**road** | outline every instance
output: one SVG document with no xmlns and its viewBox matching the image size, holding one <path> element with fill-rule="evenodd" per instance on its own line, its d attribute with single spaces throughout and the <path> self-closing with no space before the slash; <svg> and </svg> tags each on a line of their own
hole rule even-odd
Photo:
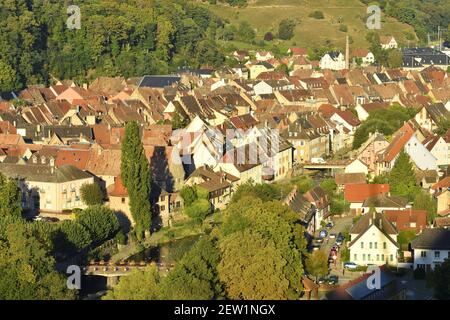
<svg viewBox="0 0 450 320">
<path fill-rule="evenodd" d="M 346 283 L 361 276 L 363 274 L 360 272 L 352 272 L 347 270 L 343 273 L 343 263 L 347 261 L 340 260 L 340 253 L 338 253 L 338 258 L 335 265 L 331 264 L 330 267 L 330 275 L 334 275 L 338 276 L 339 281 L 339 285 Z M 332 218 L 334 225 L 332 229 L 327 230 L 328 234 L 338 234 L 345 231 L 345 229 L 352 225 L 353 216 L 350 215 L 342 218 Z M 329 235 L 322 244 L 320 249 L 325 251 L 328 254 L 335 242 L 335 239 L 329 239 Z M 318 237 L 319 230 L 315 236 Z"/>
</svg>

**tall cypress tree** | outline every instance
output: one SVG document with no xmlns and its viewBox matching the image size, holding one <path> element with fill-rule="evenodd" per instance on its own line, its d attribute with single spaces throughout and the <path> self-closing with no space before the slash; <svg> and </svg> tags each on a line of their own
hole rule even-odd
<svg viewBox="0 0 450 320">
<path fill-rule="evenodd" d="M 130 200 L 130 210 L 136 225 L 135 226 L 136 236 L 141 239 L 145 231 L 150 230 L 151 222 L 150 188 L 151 184 L 151 179 L 149 165 L 145 155 L 143 146 L 139 136 L 139 125 L 135 122 L 128 122 L 125 127 L 125 137 L 122 146 L 121 171 L 121 176 L 124 186 L 127 188 Z"/>
<path fill-rule="evenodd" d="M 401 196 L 408 198 L 411 202 L 418 190 L 416 183 L 415 173 L 409 156 L 403 149 L 399 155 L 389 175 L 390 188 L 392 195 Z"/>
</svg>

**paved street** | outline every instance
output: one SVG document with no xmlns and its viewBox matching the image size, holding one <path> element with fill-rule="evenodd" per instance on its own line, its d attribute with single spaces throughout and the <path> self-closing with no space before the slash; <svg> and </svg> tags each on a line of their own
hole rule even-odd
<svg viewBox="0 0 450 320">
<path fill-rule="evenodd" d="M 338 276 L 339 284 L 343 284 L 356 278 L 357 278 L 363 274 L 360 272 L 353 272 L 346 270 L 343 273 L 343 264 L 345 261 L 340 260 L 340 255 L 338 252 L 338 258 L 335 265 L 330 265 L 330 275 L 334 275 Z M 328 235 L 332 234 L 338 235 L 341 231 L 343 233 L 346 228 L 352 225 L 353 216 L 347 216 L 342 218 L 333 218 L 334 227 L 329 230 L 327 228 Z M 335 239 L 329 239 L 329 235 L 322 244 L 320 249 L 325 251 L 328 254 L 335 242 Z M 320 231 L 315 235 L 318 237 Z"/>
</svg>

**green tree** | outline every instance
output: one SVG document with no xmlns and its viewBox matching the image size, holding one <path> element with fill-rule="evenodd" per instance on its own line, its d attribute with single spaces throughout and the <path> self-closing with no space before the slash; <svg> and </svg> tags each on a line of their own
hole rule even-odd
<svg viewBox="0 0 450 320">
<path fill-rule="evenodd" d="M 55 238 L 56 249 L 58 252 L 71 253 L 77 252 L 88 247 L 91 243 L 92 240 L 89 231 L 81 224 L 75 221 L 66 220 L 62 222 L 58 225 L 58 232 Z"/>
<path fill-rule="evenodd" d="M 399 68 L 402 66 L 403 62 L 403 60 L 401 52 L 397 50 L 390 50 L 388 54 L 387 62 L 389 67 L 392 68 Z"/>
<path fill-rule="evenodd" d="M 145 270 L 135 270 L 128 276 L 122 277 L 117 285 L 103 297 L 103 300 L 156 300 L 160 299 L 160 289 L 161 279 L 155 266 L 151 266 Z"/>
<path fill-rule="evenodd" d="M 408 247 L 412 240 L 413 240 L 416 238 L 416 234 L 414 230 L 402 230 L 404 231 L 400 231 L 397 237 L 397 241 L 400 246 L 400 250 L 407 251 L 408 251 Z"/>
<path fill-rule="evenodd" d="M 446 118 L 442 118 L 440 119 L 439 119 L 437 124 L 438 128 L 434 130 L 434 134 L 435 133 L 439 135 L 443 135 L 447 133 L 450 128 L 450 119 Z"/>
<path fill-rule="evenodd" d="M 390 188 L 392 195 L 399 196 L 407 197 L 410 201 L 413 200 L 419 189 L 416 184 L 416 180 L 415 175 L 412 164 L 408 155 L 403 149 L 399 155 L 389 175 Z"/>
<path fill-rule="evenodd" d="M 125 137 L 122 146 L 121 169 L 121 177 L 125 187 L 127 188 L 130 200 L 130 210 L 136 224 L 135 228 L 138 239 L 141 239 L 145 231 L 150 231 L 151 219 L 150 190 L 151 180 L 149 166 L 139 134 L 139 126 L 135 121 L 126 123 L 125 130 Z"/>
<path fill-rule="evenodd" d="M 238 37 L 243 41 L 251 41 L 255 39 L 256 35 L 255 31 L 251 25 L 246 21 L 244 21 L 240 23 L 237 33 Z"/>
<path fill-rule="evenodd" d="M 434 290 L 434 294 L 437 299 L 442 300 L 446 300 L 450 299 L 450 259 L 446 259 L 443 263 L 436 265 L 434 270 L 431 276 L 431 284 Z"/>
<path fill-rule="evenodd" d="M 314 11 L 309 14 L 309 17 L 316 19 L 324 19 L 324 15 L 322 11 Z"/>
<path fill-rule="evenodd" d="M 325 179 L 320 183 L 320 187 L 326 192 L 330 199 L 334 196 L 337 189 L 337 185 L 334 179 Z"/>
<path fill-rule="evenodd" d="M 318 277 L 323 277 L 327 275 L 328 273 L 328 254 L 323 250 L 317 250 L 307 256 L 306 262 L 305 264 L 305 268 L 308 273 L 315 277 L 317 283 L 317 281 Z"/>
<path fill-rule="evenodd" d="M 184 206 L 191 206 L 198 198 L 197 193 L 197 189 L 193 186 L 189 186 L 185 185 L 180 191 L 180 196 L 182 197 L 184 204 Z"/>
<path fill-rule="evenodd" d="M 0 59 L 0 92 L 10 92 L 17 88 L 17 78 L 15 70 L 9 65 L 4 61 Z"/>
<path fill-rule="evenodd" d="M 290 19 L 283 19 L 279 24 L 278 33 L 278 37 L 283 40 L 287 40 L 291 39 L 294 35 L 294 30 L 296 25 L 295 21 L 294 21 Z"/>
<path fill-rule="evenodd" d="M 75 292 L 67 290 L 65 279 L 54 270 L 55 262 L 49 251 L 46 250 L 44 245 L 35 236 L 34 231 L 23 223 L 11 223 L 6 228 L 6 236 L 4 240 L 0 240 L 0 300 L 50 300 L 75 299 Z"/>
<path fill-rule="evenodd" d="M 217 270 L 217 266 L 220 260 L 219 251 L 217 247 L 216 239 L 207 236 L 200 239 L 184 256 L 169 273 L 163 281 L 161 292 L 163 299 L 174 300 L 210 300 L 219 298 L 222 294 L 223 290 L 218 278 Z"/>
<path fill-rule="evenodd" d="M 87 229 L 93 242 L 100 243 L 114 236 L 120 229 L 120 225 L 118 219 L 112 210 L 104 206 L 95 205 L 97 206 L 92 206 L 87 209 L 76 215 L 75 221 L 80 224 Z"/>
<path fill-rule="evenodd" d="M 17 217 L 21 217 L 22 208 L 21 207 L 21 192 L 18 186 L 17 181 L 9 179 L 6 179 L 0 172 L 0 216 L 7 215 L 11 215 Z"/>
<path fill-rule="evenodd" d="M 80 189 L 81 197 L 82 201 L 87 205 L 89 206 L 98 205 L 102 205 L 103 203 L 104 196 L 102 191 L 100 187 L 97 183 L 93 183 L 91 184 L 86 184 L 82 185 Z"/>
<path fill-rule="evenodd" d="M 431 224 L 434 220 L 436 216 L 437 212 L 437 205 L 436 200 L 433 199 L 431 195 L 424 191 L 421 191 L 416 194 L 413 204 L 413 209 L 420 210 L 426 210 L 427 212 L 427 222 Z"/>
<path fill-rule="evenodd" d="M 219 246 L 221 254 L 221 261 L 218 267 L 219 279 L 223 282 L 228 297 L 234 299 L 294 299 L 299 297 L 302 289 L 301 278 L 303 271 L 302 257 L 306 251 L 306 243 L 303 235 L 304 229 L 298 222 L 298 217 L 291 209 L 277 201 L 264 202 L 254 197 L 243 197 L 242 199 L 230 205 L 224 213 L 223 226 L 220 231 Z"/>
</svg>

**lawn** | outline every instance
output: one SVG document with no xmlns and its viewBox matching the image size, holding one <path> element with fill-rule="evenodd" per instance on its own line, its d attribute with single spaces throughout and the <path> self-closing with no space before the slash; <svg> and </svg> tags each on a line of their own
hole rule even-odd
<svg viewBox="0 0 450 320">
<path fill-rule="evenodd" d="M 277 33 L 279 21 L 288 18 L 298 22 L 293 39 L 281 42 L 281 46 L 288 47 L 294 45 L 308 47 L 323 47 L 328 41 L 333 46 L 343 50 L 345 46 L 345 37 L 347 33 L 353 40 L 352 46 L 355 48 L 368 46 L 365 36 L 368 31 L 366 24 L 366 6 L 357 0 L 258 0 L 243 8 L 235 8 L 225 5 L 205 5 L 218 16 L 227 21 L 238 24 L 243 21 L 249 22 L 257 31 L 256 43 L 261 40 L 266 32 Z M 382 15 L 382 27 L 380 34 L 394 36 L 400 44 L 408 45 L 407 34 L 414 34 L 412 27 Z M 308 17 L 311 12 L 316 10 L 323 11 L 325 18 L 320 20 Z M 339 31 L 340 21 L 348 27 L 348 32 Z"/>
</svg>

